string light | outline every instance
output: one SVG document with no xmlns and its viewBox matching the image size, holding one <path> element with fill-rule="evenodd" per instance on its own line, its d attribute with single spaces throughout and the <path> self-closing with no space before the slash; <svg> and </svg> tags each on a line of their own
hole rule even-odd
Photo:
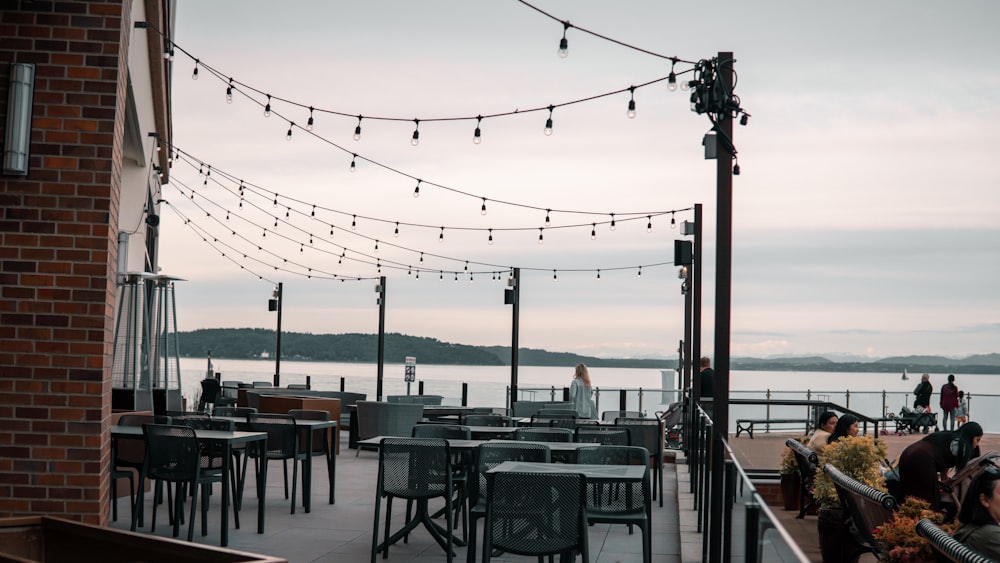
<svg viewBox="0 0 1000 563">
<path fill-rule="evenodd" d="M 591 236 L 591 240 L 596 240 L 596 223 L 592 223 L 592 229 Z"/>
<path fill-rule="evenodd" d="M 414 119 L 415 128 L 410 141 L 412 146 L 417 146 L 419 143 L 419 119 Z"/>
<path fill-rule="evenodd" d="M 480 125 L 482 120 L 482 116 L 480 114 L 477 118 L 477 123 L 476 127 L 474 131 L 474 135 L 473 140 L 474 144 L 481 144 L 481 130 Z"/>
<path fill-rule="evenodd" d="M 493 243 L 493 236 L 492 232 L 494 230 L 491 228 L 488 229 L 489 233 L 488 240 L 488 245 L 492 245 Z"/>
<path fill-rule="evenodd" d="M 629 89 L 631 97 L 627 107 L 627 112 L 626 114 L 629 119 L 634 119 L 636 115 L 636 106 L 634 98 L 634 93 L 635 87 L 631 85 Z"/>
<path fill-rule="evenodd" d="M 550 226 L 550 214 L 551 210 L 550 209 L 546 209 L 546 213 L 545 220 L 544 222 L 546 227 Z"/>
<path fill-rule="evenodd" d="M 192 75 L 192 79 L 194 80 L 198 80 L 199 76 L 199 60 L 195 58 L 195 64 L 194 69 Z"/>
<path fill-rule="evenodd" d="M 379 248 L 379 244 L 378 246 L 379 241 L 377 240 L 375 240 L 374 251 L 375 252 L 377 253 Z"/>
<path fill-rule="evenodd" d="M 673 57 L 671 64 L 671 70 L 669 74 L 667 79 L 668 83 L 668 91 L 672 92 L 676 91 L 677 87 L 677 80 L 675 70 L 677 59 Z"/>
<path fill-rule="evenodd" d="M 356 170 L 356 164 L 357 154 L 353 154 L 352 156 L 352 160 L 349 168 L 350 172 L 355 172 Z"/>
<path fill-rule="evenodd" d="M 308 131 L 312 131 L 314 126 L 314 118 L 313 113 L 314 109 L 311 105 L 309 108 L 309 117 L 307 122 L 306 129 Z"/>
<path fill-rule="evenodd" d="M 422 180 L 418 179 L 413 194 L 414 199 L 419 197 L 420 189 L 420 185 L 422 181 Z"/>
<path fill-rule="evenodd" d="M 355 141 L 359 141 L 361 137 L 361 122 L 363 118 L 362 115 L 358 115 L 358 123 L 354 131 L 353 138 Z"/>
<path fill-rule="evenodd" d="M 227 104 L 231 104 L 233 100 L 232 92 L 233 86 L 233 78 L 229 78 L 229 83 L 226 90 L 226 100 Z"/>
<path fill-rule="evenodd" d="M 314 205 L 312 206 L 311 215 L 313 217 L 315 217 L 316 206 Z"/>
<path fill-rule="evenodd" d="M 639 266 L 637 272 L 637 277 L 641 277 L 642 275 L 642 266 Z"/>
<path fill-rule="evenodd" d="M 610 223 L 610 227 L 609 227 L 611 231 L 614 231 L 616 228 L 615 214 L 611 213 L 610 215 L 611 219 Z"/>
<path fill-rule="evenodd" d="M 551 136 L 553 131 L 553 121 L 552 117 L 554 106 L 550 105 L 549 107 L 548 105 L 549 115 L 545 125 L 544 132 L 545 136 Z"/>
<path fill-rule="evenodd" d="M 399 224 L 397 221 L 395 226 L 394 233 L 394 237 L 398 238 L 399 234 Z"/>
<path fill-rule="evenodd" d="M 439 242 L 439 243 L 443 243 L 444 237 L 444 226 L 440 227 Z"/>
<path fill-rule="evenodd" d="M 264 108 L 264 116 L 266 117 L 270 117 L 271 113 L 271 103 L 270 105 L 271 95 L 267 93 L 267 102 Z"/>
<path fill-rule="evenodd" d="M 600 280 L 601 278 L 600 268 L 599 270 L 598 268 L 596 276 L 597 280 Z"/>
<path fill-rule="evenodd" d="M 652 229 L 651 216 L 647 216 L 647 220 L 648 220 L 646 229 L 648 234 Z M 673 218 L 672 220 L 672 227 L 673 225 Z"/>
<path fill-rule="evenodd" d="M 540 245 L 543 244 L 544 240 L 543 233 L 543 228 L 539 228 L 538 244 Z"/>
<path fill-rule="evenodd" d="M 553 279 L 554 281 L 557 280 L 557 274 L 555 269 L 553 269 Z"/>
<path fill-rule="evenodd" d="M 481 215 L 485 216 L 487 214 L 486 203 L 486 198 L 482 198 Z"/>
<path fill-rule="evenodd" d="M 286 141 L 291 141 L 293 132 L 292 130 L 295 125 L 294 122 L 290 122 L 288 131 L 287 132 L 286 137 Z"/>
<path fill-rule="evenodd" d="M 559 43 L 559 47 L 557 53 L 560 58 L 566 58 L 568 55 L 568 41 L 566 35 L 567 30 L 572 26 L 568 21 L 563 21 L 564 30 L 563 35 Z"/>
<path fill-rule="evenodd" d="M 352 215 L 351 229 L 354 230 L 356 230 L 356 215 Z"/>
<path fill-rule="evenodd" d="M 671 229 L 675 229 L 676 227 L 676 222 L 675 217 L 673 211 L 671 214 L 670 227 Z"/>
</svg>

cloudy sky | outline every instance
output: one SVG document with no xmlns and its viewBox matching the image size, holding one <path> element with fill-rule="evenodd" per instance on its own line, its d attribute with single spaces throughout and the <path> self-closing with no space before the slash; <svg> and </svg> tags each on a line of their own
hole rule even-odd
<svg viewBox="0 0 1000 563">
<path fill-rule="evenodd" d="M 736 53 L 737 92 L 751 121 L 734 132 L 742 174 L 734 179 L 732 354 L 965 355 L 1000 351 L 1000 196 L 996 179 L 995 130 L 1000 123 L 1000 38 L 995 31 L 1000 5 L 987 0 L 947 5 L 930 1 L 847 2 L 834 5 L 786 1 L 695 3 L 536 0 L 555 20 L 515 0 L 469 1 L 178 1 L 173 94 L 174 143 L 181 154 L 164 189 L 162 271 L 188 279 L 177 290 L 180 329 L 275 326 L 265 304 L 276 281 L 284 283 L 284 330 L 320 333 L 377 332 L 378 314 L 373 277 L 387 276 L 387 330 L 470 344 L 510 344 L 511 310 L 502 300 L 507 268 L 522 268 L 520 346 L 612 357 L 674 357 L 683 326 L 683 303 L 672 248 L 680 233 L 669 222 L 691 220 L 694 203 L 704 204 L 705 350 L 712 351 L 716 212 L 715 161 L 705 160 L 701 140 L 712 124 L 690 110 L 686 93 L 648 82 L 668 76 L 670 61 L 569 28 L 569 57 L 556 56 L 563 26 L 558 19 L 659 55 L 678 58 L 677 73 L 724 50 Z M 476 120 L 433 120 L 515 112 L 520 115 L 482 119 L 482 144 L 472 143 Z M 629 92 L 568 104 L 635 85 L 636 118 L 626 117 Z M 553 135 L 542 134 L 549 110 L 553 104 Z M 420 144 L 412 147 L 413 119 L 419 119 Z M 224 94 L 230 76 L 236 85 L 231 105 Z M 270 118 L 262 112 L 267 93 L 272 96 Z M 314 129 L 302 129 L 313 106 Z M 362 114 L 361 140 L 351 137 Z"/>
</svg>

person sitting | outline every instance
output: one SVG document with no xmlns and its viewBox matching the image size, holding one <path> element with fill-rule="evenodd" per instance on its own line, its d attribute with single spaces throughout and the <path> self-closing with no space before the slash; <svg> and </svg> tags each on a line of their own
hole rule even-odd
<svg viewBox="0 0 1000 563">
<path fill-rule="evenodd" d="M 939 478 L 947 475 L 948 471 L 953 468 L 960 470 L 969 460 L 979 456 L 979 443 L 983 434 L 982 426 L 975 422 L 969 422 L 956 431 L 941 431 L 932 433 L 906 447 L 899 456 L 898 466 L 901 498 L 908 496 L 914 496 L 929 502 L 932 510 L 937 511 L 941 508 L 941 496 L 939 486 Z"/>
<path fill-rule="evenodd" d="M 832 411 L 825 411 L 819 416 L 817 429 L 810 435 L 808 442 L 808 447 L 819 454 L 828 443 L 829 438 L 837 425 L 838 417 L 836 413 Z"/>
<path fill-rule="evenodd" d="M 841 438 L 847 436 L 853 437 L 859 435 L 859 420 L 857 416 L 850 414 L 844 414 L 837 422 L 835 427 L 828 440 L 828 445 L 836 442 Z"/>
<path fill-rule="evenodd" d="M 961 525 L 954 533 L 954 538 L 980 553 L 994 559 L 1000 559 L 1000 487 L 996 486 L 1000 478 L 1000 469 L 988 464 L 982 473 L 973 480 L 962 504 L 958 518 Z"/>
</svg>

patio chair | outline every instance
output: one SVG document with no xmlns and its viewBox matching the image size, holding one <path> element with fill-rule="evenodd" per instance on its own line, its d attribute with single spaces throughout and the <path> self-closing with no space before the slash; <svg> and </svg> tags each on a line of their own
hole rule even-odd
<svg viewBox="0 0 1000 563">
<path fill-rule="evenodd" d="M 298 440 L 298 431 L 294 418 L 288 415 L 274 414 L 251 414 L 246 425 L 246 430 L 253 432 L 267 432 L 267 451 L 262 454 L 255 448 L 248 448 L 247 457 L 254 459 L 256 464 L 265 463 L 274 460 L 281 460 L 283 464 L 285 498 L 289 499 L 288 480 L 288 468 L 287 463 L 290 459 L 293 463 L 291 498 L 291 514 L 295 514 L 299 463 L 307 461 L 307 453 L 300 451 Z M 246 470 L 242 472 L 238 495 L 242 496 L 246 474 Z"/>
<path fill-rule="evenodd" d="M 252 414 L 257 414 L 258 410 L 252 407 L 217 406 L 212 410 L 212 415 L 216 417 L 236 417 L 245 418 Z"/>
<path fill-rule="evenodd" d="M 585 505 L 586 481 L 582 475 L 574 473 L 544 473 L 505 472 L 487 474 L 487 499 L 484 531 L 483 562 L 489 563 L 494 549 L 509 553 L 528 556 L 563 555 L 569 560 L 574 560 L 573 550 L 580 551 L 583 563 L 589 563 L 588 535 L 584 509 Z"/>
<path fill-rule="evenodd" d="M 643 545 L 643 563 L 651 563 L 651 533 L 647 507 L 651 506 L 650 491 L 651 487 L 648 464 L 649 454 L 644 448 L 631 446 L 597 446 L 590 448 L 583 448 L 577 451 L 577 463 L 584 464 L 619 465 L 636 465 L 645 466 L 646 470 L 642 482 L 637 482 L 624 484 L 625 490 L 618 484 L 587 483 L 587 523 L 627 524 L 631 535 L 633 525 L 639 526 L 642 533 Z"/>
<path fill-rule="evenodd" d="M 186 486 L 190 484 L 192 497 L 188 526 L 187 541 L 193 541 L 194 521 L 199 489 L 201 489 L 202 501 L 201 511 L 203 536 L 207 530 L 207 519 L 208 503 L 206 495 L 206 487 L 212 482 L 221 482 L 221 474 L 201 472 L 201 448 L 193 428 L 185 426 L 153 424 L 143 424 L 143 430 L 146 446 L 145 459 L 141 473 L 141 479 L 149 478 L 175 487 L 174 500 L 173 537 L 178 537 Z M 158 502 L 154 495 L 151 530 L 155 531 L 156 512 Z M 138 514 L 133 514 L 132 531 L 136 528 Z M 143 503 L 144 491 L 140 487 L 139 496 L 139 503 Z"/>
<path fill-rule="evenodd" d="M 221 385 L 219 381 L 213 378 L 206 378 L 201 381 L 201 397 L 200 395 L 197 412 L 209 412 L 210 403 L 213 407 L 221 394 Z"/>
<path fill-rule="evenodd" d="M 602 422 L 609 422 L 613 423 L 617 418 L 644 418 L 643 414 L 638 411 L 616 410 L 610 410 L 608 411 L 603 411 L 601 418 Z"/>
<path fill-rule="evenodd" d="M 510 418 L 497 414 L 466 414 L 461 417 L 461 421 L 463 425 L 472 426 L 505 427 L 510 426 Z"/>
<path fill-rule="evenodd" d="M 648 419 L 620 418 L 615 421 L 616 426 L 628 426 L 630 433 L 631 441 L 629 445 L 644 447 L 648 451 L 653 464 L 655 483 L 653 490 L 653 498 L 658 500 L 661 507 L 663 506 L 663 465 L 664 443 L 664 432 L 662 420 L 658 419 Z"/>
<path fill-rule="evenodd" d="M 467 538 L 467 528 L 468 514 L 466 501 L 467 497 L 470 456 L 460 452 L 454 452 L 451 461 L 453 471 L 452 478 L 453 488 L 456 494 L 453 504 L 456 517 L 461 516 L 463 540 Z M 468 427 L 455 425 L 441 424 L 420 424 L 413 427 L 412 432 L 412 438 L 431 438 L 467 440 L 471 439 L 471 433 Z M 406 522 L 411 521 L 412 499 L 407 501 L 406 514 Z M 438 517 L 443 511 L 438 511 L 431 517 Z M 459 523 L 457 518 L 454 523 L 454 528 L 457 529 Z"/>
<path fill-rule="evenodd" d="M 549 447 L 543 444 L 521 444 L 506 442 L 489 442 L 477 446 L 477 464 L 475 468 L 474 475 L 470 476 L 469 503 L 469 531 L 467 553 L 467 563 L 475 563 L 477 534 L 477 521 L 486 516 L 486 504 L 487 472 L 504 461 L 518 461 L 551 463 L 551 455 Z"/>
<path fill-rule="evenodd" d="M 145 457 L 145 440 L 139 436 L 135 438 L 118 438 L 113 441 L 112 456 L 110 468 L 110 490 L 113 520 L 117 521 L 118 503 L 117 484 L 118 478 L 128 478 L 130 490 L 129 492 L 131 511 L 136 512 L 136 491 L 135 478 L 141 472 Z M 138 427 L 148 423 L 171 424 L 171 419 L 167 416 L 159 416 L 135 414 L 125 414 L 118 420 L 118 425 Z M 143 526 L 141 510 L 138 525 Z"/>
<path fill-rule="evenodd" d="M 591 425 L 582 425 L 575 429 L 574 441 L 606 445 L 629 446 L 630 444 L 629 428 Z"/>
<path fill-rule="evenodd" d="M 230 466 L 230 481 L 229 485 L 234 498 L 238 489 L 239 477 L 238 466 L 231 455 L 229 460 L 224 459 L 224 447 L 220 444 L 213 444 L 201 443 L 201 473 L 215 473 L 221 476 L 224 463 L 228 462 Z M 195 417 L 187 419 L 178 424 L 197 429 L 231 432 L 235 429 L 235 424 L 232 420 Z M 238 502 L 233 502 L 234 525 L 237 529 L 240 527 L 238 510 Z M 209 484 L 207 493 L 211 495 L 211 488 Z M 203 536 L 207 533 L 203 526 Z"/>
<path fill-rule="evenodd" d="M 450 461 L 450 451 L 446 440 L 437 438 L 404 438 L 388 437 L 381 440 L 379 451 L 379 465 L 376 491 L 371 553 L 371 563 L 375 562 L 377 552 L 382 551 L 384 559 L 388 557 L 389 546 L 407 535 L 418 525 L 422 524 L 446 552 L 447 563 L 451 563 L 454 555 L 452 548 L 452 500 L 453 496 L 452 477 L 453 473 Z M 390 536 L 391 511 L 393 498 L 410 499 L 417 501 L 417 515 L 399 530 Z M 431 519 L 428 510 L 428 499 L 443 496 L 445 503 L 446 526 L 442 533 Z M 382 498 L 386 498 L 386 507 L 384 541 L 378 544 Z"/>
</svg>

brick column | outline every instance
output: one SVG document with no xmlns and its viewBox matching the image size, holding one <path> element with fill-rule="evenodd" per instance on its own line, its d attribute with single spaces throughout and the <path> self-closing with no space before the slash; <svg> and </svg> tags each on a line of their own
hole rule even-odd
<svg viewBox="0 0 1000 563">
<path fill-rule="evenodd" d="M 30 167 L 27 177 L 0 176 L 0 512 L 0 516 L 35 514 L 57 515 L 103 525 L 108 522 L 108 481 L 111 368 L 122 141 L 127 82 L 126 58 L 132 30 L 129 1 L 21 2 L 0 9 L 0 129 L 5 123 L 9 62 L 36 63 Z"/>
</svg>

